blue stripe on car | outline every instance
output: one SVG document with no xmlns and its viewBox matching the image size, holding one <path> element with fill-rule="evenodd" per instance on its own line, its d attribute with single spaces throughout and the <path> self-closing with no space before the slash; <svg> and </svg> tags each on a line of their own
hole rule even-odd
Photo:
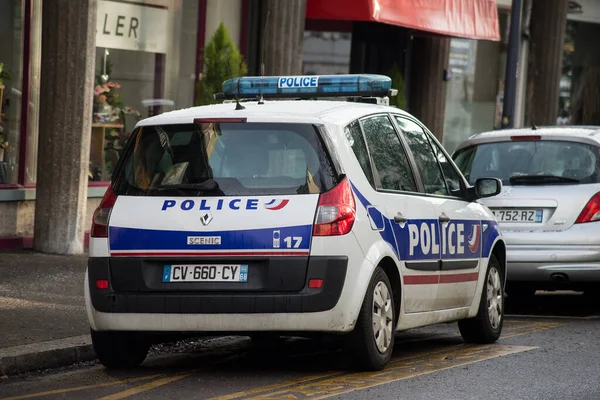
<svg viewBox="0 0 600 400">
<path fill-rule="evenodd" d="M 292 249 L 309 250 L 312 231 L 312 224 L 303 226 L 281 227 L 258 229 L 219 231 L 191 231 L 157 230 L 119 227 L 110 227 L 109 236 L 111 251 L 136 250 L 238 250 L 283 249 Z M 220 244 L 188 244 L 188 237 L 220 237 Z M 280 231 L 276 241 L 274 237 L 275 231 Z M 280 247 L 275 247 L 278 241 Z M 284 240 L 289 237 L 288 243 Z"/>
<path fill-rule="evenodd" d="M 372 205 L 366 197 L 359 191 L 355 185 L 350 183 L 357 198 L 374 221 L 376 226 L 380 229 L 378 220 L 383 220 L 383 229 L 378 231 L 384 241 L 389 244 L 396 256 L 405 261 L 435 259 L 439 258 L 446 259 L 464 259 L 484 257 L 489 257 L 494 243 L 499 234 L 497 222 L 490 220 L 452 220 L 450 224 L 459 225 L 463 228 L 464 241 L 461 251 L 450 252 L 450 248 L 447 236 L 445 242 L 441 232 L 436 229 L 439 225 L 439 221 L 434 219 L 409 219 L 403 228 L 391 219 L 386 217 L 384 213 Z M 430 245 L 427 253 L 422 250 L 427 250 L 427 246 L 415 246 L 411 246 L 409 225 L 416 226 L 420 230 L 424 223 L 428 228 Z M 477 246 L 472 249 L 469 245 L 469 239 L 475 240 L 474 235 L 479 235 Z M 432 247 L 436 243 L 439 247 L 439 252 L 434 252 Z M 452 237 L 456 238 L 456 232 Z M 421 235 L 418 240 L 421 241 Z M 433 235 L 436 235 L 434 240 Z"/>
</svg>

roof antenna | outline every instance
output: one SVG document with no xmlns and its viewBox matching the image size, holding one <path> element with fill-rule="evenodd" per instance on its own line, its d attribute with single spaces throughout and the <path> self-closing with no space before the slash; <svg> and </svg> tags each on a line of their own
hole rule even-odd
<svg viewBox="0 0 600 400">
<path fill-rule="evenodd" d="M 535 123 L 535 110 L 532 110 L 531 115 L 531 129 L 533 130 L 537 130 L 538 128 Z"/>
<path fill-rule="evenodd" d="M 236 106 L 235 110 L 242 110 L 246 108 L 239 102 L 238 93 L 239 95 L 239 81 L 238 79 L 238 84 L 235 93 Z M 227 62 L 228 65 L 229 73 L 232 79 L 234 78 L 233 75 L 229 59 Z"/>
<path fill-rule="evenodd" d="M 264 105 L 264 100 L 262 90 L 264 81 L 265 69 L 264 61 L 265 49 L 265 42 L 268 25 L 270 13 L 270 10 L 268 10 L 262 35 L 261 54 L 261 84 L 259 93 L 259 97 L 258 104 L 260 105 Z"/>
</svg>

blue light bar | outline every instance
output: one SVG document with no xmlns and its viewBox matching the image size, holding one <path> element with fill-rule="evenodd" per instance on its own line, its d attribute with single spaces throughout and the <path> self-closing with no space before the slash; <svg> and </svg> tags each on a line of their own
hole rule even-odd
<svg viewBox="0 0 600 400">
<path fill-rule="evenodd" d="M 353 75 L 317 75 L 295 76 L 245 77 L 229 79 L 223 83 L 223 93 L 216 96 L 217 98 L 234 99 L 237 94 L 238 99 L 258 98 L 262 96 L 266 98 L 305 98 L 328 97 L 352 97 L 389 96 L 391 87 L 391 79 L 385 75 L 365 74 L 355 74 Z"/>
</svg>

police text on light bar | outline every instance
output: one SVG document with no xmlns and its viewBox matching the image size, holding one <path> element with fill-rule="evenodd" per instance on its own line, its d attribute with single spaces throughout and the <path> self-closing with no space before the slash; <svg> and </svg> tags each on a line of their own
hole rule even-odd
<svg viewBox="0 0 600 400">
<path fill-rule="evenodd" d="M 351 74 L 347 75 L 292 76 L 250 77 L 235 78 L 227 80 L 223 83 L 223 93 L 214 97 L 227 99 L 242 98 L 248 99 L 263 96 L 267 98 L 305 98 L 328 97 L 363 97 L 376 96 L 380 97 L 392 95 L 390 78 L 384 75 L 368 74 Z"/>
<path fill-rule="evenodd" d="M 318 87 L 318 82 L 319 76 L 295 76 L 293 77 L 280 77 L 278 81 L 278 87 L 281 88 L 308 87 Z"/>
</svg>

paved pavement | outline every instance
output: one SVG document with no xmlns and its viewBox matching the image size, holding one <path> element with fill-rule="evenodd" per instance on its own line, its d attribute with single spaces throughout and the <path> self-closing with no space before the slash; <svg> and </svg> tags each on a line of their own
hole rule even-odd
<svg viewBox="0 0 600 400">
<path fill-rule="evenodd" d="M 155 346 L 143 366 L 133 371 L 108 371 L 98 364 L 89 343 L 89 331 L 83 300 L 83 278 L 87 256 L 65 257 L 28 252 L 0 253 L 0 398 L 25 398 L 36 397 L 85 399 L 92 398 L 191 398 L 208 399 L 355 398 L 474 399 L 499 397 L 537 399 L 600 399 L 600 381 L 594 378 L 600 369 L 600 305 L 597 299 L 571 293 L 539 293 L 531 302 L 523 303 L 508 299 L 507 319 L 503 336 L 498 343 L 490 346 L 464 345 L 454 324 L 442 324 L 400 334 L 393 362 L 381 373 L 352 373 L 334 341 L 289 339 L 266 347 L 257 347 L 246 337 L 202 338 Z M 2 377 L 3 372 L 32 371 L 21 375 Z M 82 361 L 74 365 L 48 370 L 44 368 L 71 364 L 76 361 Z"/>
<path fill-rule="evenodd" d="M 8 398 L 137 399 L 189 398 L 202 399 L 318 399 L 327 398 L 354 399 L 371 398 L 394 399 L 479 399 L 496 398 L 527 399 L 600 399 L 600 382 L 596 379 L 600 366 L 600 308 L 583 296 L 561 294 L 537 295 L 534 302 L 527 304 L 510 304 L 502 340 L 493 345 L 465 345 L 461 339 L 455 324 L 441 324 L 400 334 L 393 361 L 384 371 L 373 373 L 353 373 L 334 342 L 292 339 L 267 347 L 254 346 L 248 338 L 237 337 L 194 339 L 156 347 L 142 367 L 132 371 L 110 371 L 93 362 L 65 368 L 10 377 L 0 381 L 0 398 Z"/>
<path fill-rule="evenodd" d="M 83 299 L 83 284 L 87 255 L 77 256 L 62 256 L 42 254 L 30 251 L 20 252 L 0 252 L 0 349 L 14 346 L 23 345 L 88 334 L 89 330 Z"/>
</svg>

